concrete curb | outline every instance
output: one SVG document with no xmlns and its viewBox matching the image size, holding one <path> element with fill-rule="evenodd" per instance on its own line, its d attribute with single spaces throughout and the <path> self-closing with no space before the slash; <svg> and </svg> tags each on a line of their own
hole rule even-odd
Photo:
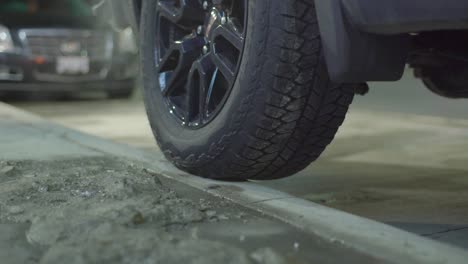
<svg viewBox="0 0 468 264">
<path fill-rule="evenodd" d="M 161 156 L 150 154 L 144 151 L 76 131 L 50 122 L 41 118 L 4 104 L 0 103 L 0 118 L 14 120 L 30 124 L 41 124 L 42 128 L 47 128 L 47 132 L 94 151 L 103 154 L 110 154 L 145 163 L 150 168 L 160 175 L 167 177 L 217 196 L 230 200 L 236 203 L 286 222 L 307 232 L 315 234 L 327 240 L 336 242 L 357 250 L 365 254 L 393 263 L 467 263 L 468 251 L 409 233 L 384 224 L 326 207 L 253 183 L 230 183 L 214 181 L 191 176 L 175 168 Z"/>
</svg>

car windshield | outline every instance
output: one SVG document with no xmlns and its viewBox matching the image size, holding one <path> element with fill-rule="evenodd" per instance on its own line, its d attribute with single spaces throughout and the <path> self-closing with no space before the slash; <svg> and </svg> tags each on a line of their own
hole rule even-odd
<svg viewBox="0 0 468 264">
<path fill-rule="evenodd" d="M 92 16 L 92 12 L 90 4 L 85 0 L 2 0 L 0 3 L 0 14 L 13 14 L 36 15 L 57 15 L 79 17 L 88 16 Z"/>
</svg>

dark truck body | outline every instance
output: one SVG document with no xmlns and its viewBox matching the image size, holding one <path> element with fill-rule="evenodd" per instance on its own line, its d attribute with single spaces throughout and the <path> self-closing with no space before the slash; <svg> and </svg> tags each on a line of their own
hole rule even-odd
<svg viewBox="0 0 468 264">
<path fill-rule="evenodd" d="M 0 92 L 72 92 L 93 91 L 120 92 L 132 90 L 137 73 L 136 60 L 136 54 L 120 51 L 118 45 L 118 33 L 109 26 L 96 20 L 92 17 L 83 18 L 57 15 L 40 15 L 19 16 L 15 14 L 0 14 L 0 24 L 8 29 L 15 47 L 13 51 L 0 52 Z M 89 62 L 89 71 L 85 73 L 57 73 L 57 57 L 68 57 L 86 57 Z"/>
<path fill-rule="evenodd" d="M 410 33 L 419 32 L 445 30 L 461 30 L 468 29 L 468 1 L 463 0 L 324 0 L 316 0 L 315 3 L 324 51 L 330 76 L 333 81 L 345 83 L 358 83 L 370 81 L 394 81 L 401 78 L 410 53 L 412 48 L 411 37 Z M 139 11 L 141 7 L 141 0 L 123 0 L 121 4 L 113 4 L 122 8 L 130 10 L 129 14 L 135 15 L 134 23 L 138 24 Z"/>
<path fill-rule="evenodd" d="M 382 1 L 368 0 L 328 0 L 324 1 L 318 0 L 316 6 L 324 51 L 330 76 L 335 82 L 356 83 L 371 81 L 392 81 L 400 79 L 412 48 L 411 33 L 431 31 L 468 29 L 468 1 L 464 0 L 386 0 Z"/>
</svg>

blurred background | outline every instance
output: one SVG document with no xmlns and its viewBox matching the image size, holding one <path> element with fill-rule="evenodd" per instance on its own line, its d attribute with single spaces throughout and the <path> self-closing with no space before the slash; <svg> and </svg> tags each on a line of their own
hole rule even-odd
<svg viewBox="0 0 468 264">
<path fill-rule="evenodd" d="M 133 95 L 137 82 L 137 50 L 135 38 L 127 16 L 120 16 L 119 28 L 112 19 L 112 9 L 104 7 L 100 9 L 108 12 L 97 12 L 101 4 L 100 1 L 80 0 L 1 0 L 0 8 L 0 95 L 4 100 L 80 98 L 82 96 L 97 96 L 109 98 L 129 98 Z"/>
<path fill-rule="evenodd" d="M 468 248 L 468 163 L 468 109 L 466 100 L 447 99 L 431 93 L 408 69 L 401 81 L 393 83 L 371 83 L 369 95 L 356 97 L 347 119 L 334 142 L 320 160 L 295 176 L 283 180 L 263 182 L 263 184 L 321 204 L 388 223 L 419 234 L 459 245 Z M 72 128 L 150 151 L 155 155 L 161 155 L 148 125 L 140 91 L 137 43 L 129 11 L 117 8 L 119 0 L 108 1 L 72 0 L 1 0 L 0 5 L 0 100 L 11 104 Z"/>
</svg>

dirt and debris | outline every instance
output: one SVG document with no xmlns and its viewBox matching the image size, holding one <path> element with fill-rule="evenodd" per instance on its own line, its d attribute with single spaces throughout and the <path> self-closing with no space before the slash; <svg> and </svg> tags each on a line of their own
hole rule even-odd
<svg viewBox="0 0 468 264">
<path fill-rule="evenodd" d="M 161 264 L 182 263 L 208 264 L 229 263 L 235 264 L 332 263 L 376 263 L 374 259 L 343 246 L 332 245 L 325 240 L 312 235 L 307 235 L 301 230 L 265 215 L 160 175 L 157 171 L 150 170 L 145 164 L 111 156 L 97 156 L 65 159 L 0 161 L 0 258 L 2 264 L 41 264 L 68 263 L 73 264 L 96 263 L 149 263 Z"/>
<path fill-rule="evenodd" d="M 181 235 L 186 232 L 169 232 L 175 229 L 189 230 L 197 224 L 228 220 L 232 217 L 216 211 L 211 202 L 204 199 L 194 200 L 181 198 L 176 192 L 164 185 L 157 173 L 133 164 L 123 162 L 117 158 L 105 158 L 99 157 L 60 161 L 1 161 L 0 166 L 0 227 L 23 228 L 13 236 L 0 236 L 0 257 L 7 256 L 11 263 L 65 263 L 105 263 L 273 263 L 269 260 L 278 256 L 270 249 L 248 252 L 222 242 L 205 240 Z M 231 218 L 246 218 L 245 212 Z M 18 250 L 11 252 L 12 244 Z M 276 263 L 285 263 L 278 259 Z"/>
</svg>

